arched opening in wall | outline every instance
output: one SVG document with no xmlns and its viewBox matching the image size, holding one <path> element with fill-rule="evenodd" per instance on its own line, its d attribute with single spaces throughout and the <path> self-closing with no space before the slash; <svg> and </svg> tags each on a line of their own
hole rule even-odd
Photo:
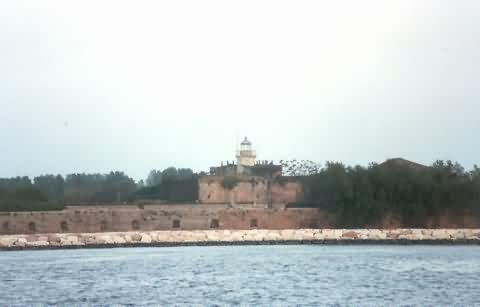
<svg viewBox="0 0 480 307">
<path fill-rule="evenodd" d="M 210 224 L 210 228 L 218 228 L 220 227 L 219 220 L 217 219 L 212 219 Z"/>
<path fill-rule="evenodd" d="M 207 197 L 210 201 L 211 197 L 211 192 L 209 192 Z"/>
<path fill-rule="evenodd" d="M 257 228 L 258 226 L 258 220 L 255 218 L 254 218 L 250 220 L 250 227 L 253 228 Z"/>
<path fill-rule="evenodd" d="M 138 230 L 140 229 L 140 225 L 138 221 L 137 220 L 133 220 L 132 223 L 132 229 L 134 230 Z"/>
<path fill-rule="evenodd" d="M 65 221 L 62 221 L 60 224 L 61 231 L 63 232 L 67 232 L 69 230 L 68 225 L 69 224 Z"/>
<path fill-rule="evenodd" d="M 33 233 L 36 232 L 36 226 L 34 222 L 30 222 L 28 225 L 28 228 L 29 232 Z"/>
<path fill-rule="evenodd" d="M 6 232 L 10 231 L 9 230 L 9 223 L 10 222 L 6 221 L 2 224 L 2 230 Z"/>
<path fill-rule="evenodd" d="M 104 219 L 100 224 L 100 231 L 104 231 L 107 230 L 107 223 Z"/>
<path fill-rule="evenodd" d="M 180 228 L 181 226 L 180 220 L 176 219 L 172 221 L 172 228 Z"/>
</svg>

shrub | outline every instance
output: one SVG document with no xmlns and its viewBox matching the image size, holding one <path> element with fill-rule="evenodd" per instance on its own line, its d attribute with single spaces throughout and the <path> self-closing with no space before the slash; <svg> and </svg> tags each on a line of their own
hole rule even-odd
<svg viewBox="0 0 480 307">
<path fill-rule="evenodd" d="M 240 181 L 237 178 L 233 177 L 225 177 L 222 183 L 223 187 L 228 190 L 232 190 L 237 184 Z"/>
<path fill-rule="evenodd" d="M 27 200 L 23 200 L 11 198 L 9 199 L 0 199 L 0 212 L 4 212 L 27 211 L 44 211 L 61 210 L 65 209 L 63 203 L 59 202 L 37 201 Z"/>
</svg>

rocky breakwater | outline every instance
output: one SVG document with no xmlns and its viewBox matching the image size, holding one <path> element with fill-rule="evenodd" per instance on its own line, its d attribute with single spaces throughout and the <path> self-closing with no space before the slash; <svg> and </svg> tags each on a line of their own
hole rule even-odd
<svg viewBox="0 0 480 307">
<path fill-rule="evenodd" d="M 221 230 L 167 231 L 92 233 L 72 233 L 21 235 L 8 235 L 0 236 L 0 249 L 5 250 L 28 249 L 63 248 L 100 247 L 133 246 L 165 246 L 188 245 L 269 244 L 346 244 L 361 243 L 406 244 L 480 244 L 480 229 L 395 229 L 391 230 L 373 229 L 298 229 L 273 230 L 255 229 L 253 230 Z"/>
</svg>

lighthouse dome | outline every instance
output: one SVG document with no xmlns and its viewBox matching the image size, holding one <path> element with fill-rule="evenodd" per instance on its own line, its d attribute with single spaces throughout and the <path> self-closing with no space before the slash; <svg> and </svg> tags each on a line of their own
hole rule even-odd
<svg viewBox="0 0 480 307">
<path fill-rule="evenodd" d="M 251 143 L 247 138 L 246 136 L 245 138 L 241 143 L 241 145 L 251 146 L 252 145 Z"/>
</svg>

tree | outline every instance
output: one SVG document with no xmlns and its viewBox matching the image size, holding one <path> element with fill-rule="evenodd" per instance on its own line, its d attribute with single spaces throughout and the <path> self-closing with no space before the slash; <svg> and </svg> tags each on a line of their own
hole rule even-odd
<svg viewBox="0 0 480 307">
<path fill-rule="evenodd" d="M 288 176 L 307 176 L 316 174 L 320 172 L 321 168 L 321 164 L 308 160 L 299 160 L 293 159 L 288 161 L 281 160 L 280 163 L 283 169 L 283 173 Z"/>
<path fill-rule="evenodd" d="M 45 175 L 39 176 L 34 178 L 34 186 L 38 188 L 43 194 L 47 196 L 49 200 L 56 201 L 63 201 L 64 195 L 64 178 L 60 175 L 54 176 L 56 175 Z"/>
<path fill-rule="evenodd" d="M 146 180 L 146 186 L 150 186 L 149 187 L 158 185 L 161 183 L 162 179 L 162 171 L 153 169 L 155 170 L 151 170 Z"/>
<path fill-rule="evenodd" d="M 179 168 L 177 171 L 177 176 L 180 178 L 189 178 L 195 175 L 192 169 L 188 168 Z"/>
<path fill-rule="evenodd" d="M 430 167 L 419 167 L 413 164 L 384 163 L 380 165 L 372 162 L 368 167 L 356 166 L 352 167 L 336 162 L 326 162 L 325 167 L 311 175 L 300 177 L 304 185 L 306 202 L 317 207 L 321 207 L 330 211 L 336 216 L 339 227 L 364 227 L 374 225 L 381 225 L 383 219 L 386 215 L 391 214 L 398 216 L 403 225 L 409 227 L 424 227 L 428 218 L 436 220 L 442 215 L 446 214 L 453 219 L 457 218 L 456 223 L 462 225 L 465 214 L 475 214 L 480 217 L 480 209 L 477 202 L 480 198 L 480 170 L 475 165 L 472 171 L 466 172 L 460 164 L 449 161 L 437 161 Z M 298 163 L 293 163 L 293 170 L 303 169 L 298 167 Z"/>
<path fill-rule="evenodd" d="M 125 201 L 136 191 L 137 187 L 135 181 L 122 172 L 117 171 L 106 174 L 73 174 L 67 175 L 65 182 L 65 202 L 104 202 Z"/>
<path fill-rule="evenodd" d="M 32 186 L 32 183 L 29 177 L 25 176 L 21 177 L 7 178 L 0 178 L 0 191 L 9 192 L 13 192 L 18 189 L 23 188 L 27 188 Z"/>
<path fill-rule="evenodd" d="M 170 180 L 176 178 L 178 175 L 178 170 L 174 167 L 169 167 L 162 171 L 162 179 L 165 180 Z"/>
</svg>

